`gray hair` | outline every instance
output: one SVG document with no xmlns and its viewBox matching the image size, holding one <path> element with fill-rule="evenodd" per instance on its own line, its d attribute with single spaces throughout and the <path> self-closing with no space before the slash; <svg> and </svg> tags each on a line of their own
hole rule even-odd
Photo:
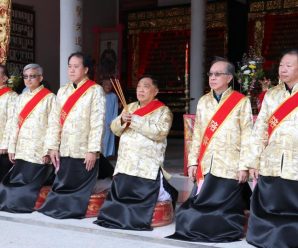
<svg viewBox="0 0 298 248">
<path fill-rule="evenodd" d="M 23 69 L 23 73 L 27 70 L 32 69 L 37 70 L 39 75 L 43 75 L 43 68 L 38 64 L 31 63 L 31 64 L 26 65 Z"/>
<path fill-rule="evenodd" d="M 227 65 L 226 69 L 226 73 L 228 73 L 232 75 L 233 77 L 235 73 L 235 67 L 231 62 L 224 58 L 216 56 L 214 60 L 211 62 L 211 66 L 216 63 L 219 62 L 225 62 Z"/>
</svg>

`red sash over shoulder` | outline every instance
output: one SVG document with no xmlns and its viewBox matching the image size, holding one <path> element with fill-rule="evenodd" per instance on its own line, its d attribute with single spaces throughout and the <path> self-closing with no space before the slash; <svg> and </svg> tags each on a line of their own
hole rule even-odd
<svg viewBox="0 0 298 248">
<path fill-rule="evenodd" d="M 84 95 L 84 94 L 88 89 L 96 84 L 94 81 L 88 80 L 86 82 L 74 91 L 75 92 L 71 94 L 64 104 L 61 110 L 60 117 L 60 125 L 63 127 L 65 121 L 68 115 L 73 107 L 80 98 L 80 97 Z"/>
<path fill-rule="evenodd" d="M 3 87 L 5 88 L 0 89 L 0 96 L 1 96 L 11 91 L 11 88 L 7 87 Z"/>
<path fill-rule="evenodd" d="M 200 150 L 198 158 L 198 165 L 196 178 L 198 183 L 200 181 L 199 180 L 203 179 L 203 173 L 201 163 L 205 153 L 214 135 L 221 125 L 226 119 L 232 111 L 237 105 L 245 96 L 239 93 L 240 92 L 233 91 L 231 95 L 230 95 L 216 112 L 211 119 L 204 133 L 200 147 Z"/>
<path fill-rule="evenodd" d="M 39 103 L 49 94 L 52 93 L 51 91 L 45 88 L 42 88 L 39 92 L 35 94 L 31 100 L 25 105 L 19 115 L 18 119 L 18 123 L 19 129 L 21 128 L 24 122 L 32 112 L 38 104 Z"/>
<path fill-rule="evenodd" d="M 295 93 L 295 94 L 284 101 L 275 111 L 271 116 L 268 121 L 268 139 L 269 139 L 276 128 L 294 109 L 298 107 L 298 92 Z"/>
<path fill-rule="evenodd" d="M 133 114 L 140 116 L 144 116 L 153 112 L 159 108 L 165 105 L 164 103 L 158 100 L 154 100 L 152 101 L 145 106 L 140 108 L 135 111 L 134 112 Z"/>
</svg>

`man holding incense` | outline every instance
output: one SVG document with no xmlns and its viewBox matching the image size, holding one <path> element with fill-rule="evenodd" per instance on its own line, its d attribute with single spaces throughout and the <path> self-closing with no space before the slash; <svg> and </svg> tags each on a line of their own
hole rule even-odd
<svg viewBox="0 0 298 248">
<path fill-rule="evenodd" d="M 285 53 L 280 60 L 279 69 L 279 77 L 282 83 L 268 90 L 264 98 L 261 109 L 254 127 L 251 139 L 251 160 L 250 167 L 252 176 L 259 180 L 253 192 L 250 217 L 248 225 L 247 242 L 258 247 L 298 247 L 298 238 L 297 240 L 298 229 L 298 126 L 298 49 L 293 49 Z"/>
<path fill-rule="evenodd" d="M 166 139 L 172 124 L 172 114 L 168 107 L 163 103 L 156 99 L 158 91 L 158 85 L 156 80 L 151 76 L 145 74 L 138 82 L 136 93 L 138 101 L 123 107 L 125 110 L 112 122 L 111 127 L 114 134 L 120 137 L 117 163 L 111 188 L 106 199 L 95 224 L 108 228 L 136 230 L 151 230 L 151 222 L 155 206 L 158 201 L 172 200 L 174 204 L 177 198 L 177 191 L 166 181 L 164 172 L 162 167 L 164 160 L 166 146 L 167 142 Z"/>
<path fill-rule="evenodd" d="M 248 200 L 251 193 L 249 186 L 246 182 L 248 178 L 247 159 L 248 146 L 253 122 L 250 102 L 248 98 L 232 89 L 229 85 L 233 79 L 235 71 L 234 67 L 228 60 L 221 58 L 216 58 L 212 63 L 208 74 L 211 91 L 202 97 L 198 102 L 193 135 L 192 142 L 188 159 L 188 173 L 190 178 L 197 181 L 188 200 L 181 205 L 176 215 L 176 232 L 168 238 L 200 242 L 229 242 L 238 240 L 244 237 L 244 230 L 245 218 L 244 211 L 248 204 L 243 197 L 246 194 Z M 200 191 L 197 189 L 201 186 Z"/>
<path fill-rule="evenodd" d="M 41 188 L 48 178 L 53 170 L 52 166 L 48 164 L 50 160 L 45 151 L 46 130 L 48 126 L 49 116 L 56 96 L 41 84 L 43 72 L 42 68 L 37 64 L 27 64 L 23 70 L 23 76 L 25 84 L 29 90 L 19 96 L 16 102 L 14 117 L 11 123 L 11 129 L 8 149 L 9 159 L 14 165 L 13 167 L 5 177 L 0 185 L 0 210 L 4 211 L 25 213 L 33 211 L 37 197 Z"/>
<path fill-rule="evenodd" d="M 0 182 L 5 174 L 9 171 L 13 164 L 9 161 L 8 152 L 8 145 L 10 129 L 11 125 L 11 121 L 13 117 L 13 114 L 15 102 L 18 95 L 7 86 L 8 77 L 9 77 L 7 69 L 4 65 L 0 65 Z"/>
<path fill-rule="evenodd" d="M 88 69 L 88 61 L 84 54 L 78 52 L 70 55 L 68 59 L 68 74 L 70 82 L 59 89 L 55 106 L 51 114 L 51 118 L 48 131 L 48 139 L 46 143 L 46 148 L 56 169 L 56 177 L 52 187 L 52 190 L 47 197 L 46 201 L 38 211 L 46 215 L 56 218 L 83 218 L 86 212 L 90 196 L 95 185 L 99 168 L 99 159 L 102 148 L 102 142 L 104 126 L 105 106 L 105 97 L 102 87 L 98 85 L 87 77 Z"/>
</svg>

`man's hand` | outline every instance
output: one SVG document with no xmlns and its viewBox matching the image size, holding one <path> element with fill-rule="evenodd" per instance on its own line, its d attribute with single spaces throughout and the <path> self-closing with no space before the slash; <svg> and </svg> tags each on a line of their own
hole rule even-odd
<svg viewBox="0 0 298 248">
<path fill-rule="evenodd" d="M 48 153 L 49 153 L 50 158 L 55 168 L 56 173 L 59 169 L 60 167 L 60 156 L 58 151 L 56 150 L 52 150 L 50 149 Z"/>
<path fill-rule="evenodd" d="M 194 182 L 196 178 L 197 166 L 195 165 L 191 165 L 193 166 L 189 166 L 188 169 L 188 177 Z"/>
<path fill-rule="evenodd" d="M 259 175 L 259 171 L 256 169 L 250 169 L 249 171 L 250 175 L 253 179 L 257 180 Z"/>
<path fill-rule="evenodd" d="M 15 153 L 8 153 L 9 158 L 10 162 L 14 164 L 15 162 Z"/>
<path fill-rule="evenodd" d="M 244 183 L 248 180 L 248 176 L 249 174 L 247 170 L 242 170 L 238 171 L 238 176 L 237 174 L 238 178 L 238 182 L 240 183 Z"/>
<path fill-rule="evenodd" d="M 96 160 L 96 153 L 94 152 L 88 152 L 85 157 L 84 164 L 86 164 L 86 169 L 87 171 L 91 171 L 93 168 L 95 164 Z"/>
<path fill-rule="evenodd" d="M 0 155 L 5 154 L 9 153 L 8 152 L 8 150 L 6 149 L 0 149 Z"/>
<path fill-rule="evenodd" d="M 129 113 L 124 111 L 121 116 L 121 119 L 122 123 L 130 123 L 131 122 L 132 114 Z"/>
<path fill-rule="evenodd" d="M 42 158 L 42 162 L 45 164 L 49 164 L 51 160 L 49 155 L 44 156 Z"/>
</svg>

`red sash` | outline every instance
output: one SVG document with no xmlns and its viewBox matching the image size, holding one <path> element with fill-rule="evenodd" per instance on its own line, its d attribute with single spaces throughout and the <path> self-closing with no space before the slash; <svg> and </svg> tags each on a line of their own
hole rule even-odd
<svg viewBox="0 0 298 248">
<path fill-rule="evenodd" d="M 133 112 L 133 114 L 140 116 L 144 116 L 153 112 L 157 109 L 165 105 L 164 103 L 158 100 L 154 100 L 152 101 L 145 106 L 138 109 Z"/>
<path fill-rule="evenodd" d="M 133 114 L 140 116 L 144 116 L 153 112 L 159 108 L 165 105 L 164 103 L 158 100 L 153 100 L 145 106 L 138 109 L 133 112 Z M 127 123 L 126 127 L 127 129 L 130 125 L 130 123 Z"/>
<path fill-rule="evenodd" d="M 18 123 L 19 129 L 21 128 L 24 122 L 32 112 L 41 100 L 45 98 L 48 94 L 52 93 L 51 91 L 45 88 L 42 88 L 23 108 L 19 115 L 18 119 Z"/>
<path fill-rule="evenodd" d="M 203 179 L 203 173 L 202 169 L 201 162 L 207 149 L 209 144 L 210 144 L 212 138 L 221 125 L 224 121 L 229 115 L 236 106 L 245 96 L 241 94 L 238 92 L 234 91 L 225 101 L 212 117 L 204 133 L 200 147 L 200 150 L 198 158 L 198 165 L 196 179 L 197 177 L 197 182 L 199 182 L 199 180 Z"/>
<path fill-rule="evenodd" d="M 7 87 L 3 87 L 5 88 L 0 89 L 0 96 L 1 96 L 11 91 L 11 88 Z"/>
<path fill-rule="evenodd" d="M 73 107 L 80 98 L 80 97 L 84 95 L 84 94 L 88 89 L 97 84 L 93 81 L 89 80 L 82 85 L 74 91 L 75 92 L 71 94 L 64 104 L 61 110 L 60 117 L 60 125 L 63 127 L 65 121 L 68 115 Z"/>
<path fill-rule="evenodd" d="M 268 121 L 268 140 L 269 140 L 273 132 L 276 128 L 294 109 L 298 107 L 298 92 L 295 93 L 295 94 L 283 102 L 275 111 L 271 116 Z"/>
</svg>

